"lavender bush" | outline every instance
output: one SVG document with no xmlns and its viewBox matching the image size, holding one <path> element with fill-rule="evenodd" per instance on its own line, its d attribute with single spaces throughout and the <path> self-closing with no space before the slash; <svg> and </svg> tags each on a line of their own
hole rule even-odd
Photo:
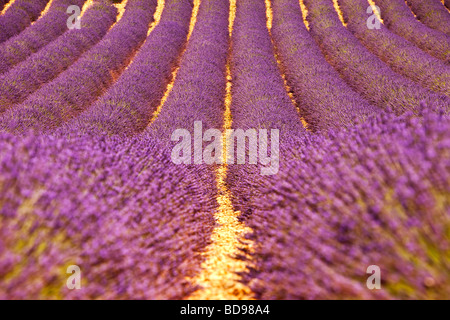
<svg viewBox="0 0 450 320">
<path fill-rule="evenodd" d="M 332 133 L 328 136 L 305 136 L 286 144 L 280 174 L 259 182 L 259 197 L 251 199 L 252 214 L 242 217 L 254 232 L 250 237 L 259 243 L 254 256 L 257 265 L 247 277 L 258 299 L 444 299 L 449 297 L 449 236 L 450 146 L 449 142 L 450 124 L 448 117 L 424 111 L 423 118 L 413 117 L 410 113 L 400 118 L 394 118 L 390 115 L 380 115 L 377 119 L 344 131 Z M 370 290 L 366 287 L 367 269 L 371 264 L 381 267 L 381 290 Z"/>
</svg>

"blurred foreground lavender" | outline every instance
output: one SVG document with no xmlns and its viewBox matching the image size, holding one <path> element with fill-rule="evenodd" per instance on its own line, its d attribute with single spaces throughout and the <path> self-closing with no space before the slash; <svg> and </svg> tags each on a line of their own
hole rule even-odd
<svg viewBox="0 0 450 320">
<path fill-rule="evenodd" d="M 267 299 L 392 298 L 450 299 L 450 122 L 448 116 L 425 112 L 424 118 L 414 117 L 409 114 L 399 118 L 383 115 L 374 120 L 345 131 L 295 138 L 283 151 L 280 173 L 260 182 L 260 194 L 245 205 L 247 214 L 243 218 L 255 232 L 251 237 L 259 243 L 255 256 L 258 265 L 247 278 L 258 298 Z M 381 290 L 369 290 L 366 286 L 366 268 L 372 264 L 381 267 Z"/>
</svg>

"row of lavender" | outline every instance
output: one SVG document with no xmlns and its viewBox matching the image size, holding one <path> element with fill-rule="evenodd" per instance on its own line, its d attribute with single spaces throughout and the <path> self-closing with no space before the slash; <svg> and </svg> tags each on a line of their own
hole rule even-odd
<svg viewBox="0 0 450 320">
<path fill-rule="evenodd" d="M 439 0 L 431 0 L 427 1 L 417 0 L 406 0 L 406 1 L 419 20 L 428 26 L 435 29 L 440 31 L 450 36 L 450 15 L 446 9 Z M 447 0 L 446 0 L 448 8 L 450 5 Z"/>
<path fill-rule="evenodd" d="M 39 17 L 41 13 L 44 9 L 49 0 L 16 0 L 6 11 L 3 15 L 0 16 L 0 43 L 4 42 L 11 37 L 17 35 L 30 25 L 34 21 Z"/>
<path fill-rule="evenodd" d="M 276 60 L 274 55 L 274 51 L 269 33 L 266 27 L 265 0 L 242 0 L 237 2 L 236 17 L 234 23 L 231 44 L 230 66 L 232 78 L 232 86 L 231 90 L 232 100 L 230 108 L 232 116 L 232 128 L 245 130 L 250 129 L 267 129 L 270 136 L 270 129 L 277 129 L 280 133 L 280 144 L 284 144 L 290 136 L 305 135 L 306 131 L 300 120 L 300 115 L 288 95 Z M 228 169 L 226 181 L 233 196 L 232 200 L 235 209 L 240 211 L 243 216 L 251 215 L 253 208 L 248 201 L 253 198 L 258 198 L 259 191 L 258 182 L 263 179 L 256 165 L 228 164 Z"/>
<path fill-rule="evenodd" d="M 449 118 L 441 113 L 429 112 L 432 108 L 422 104 L 417 109 L 419 117 L 413 116 L 410 112 L 400 117 L 380 111 L 378 115 L 361 124 L 341 130 L 327 124 L 328 118 L 315 117 L 315 124 L 323 128 L 321 134 L 310 135 L 298 127 L 298 118 L 282 87 L 283 83 L 277 69 L 265 23 L 263 0 L 241 0 L 238 4 L 232 43 L 233 100 L 232 104 L 233 128 L 257 128 L 266 126 L 280 129 L 280 173 L 270 177 L 261 177 L 252 165 L 229 165 L 228 185 L 232 191 L 234 206 L 242 212 L 241 217 L 254 231 L 249 235 L 257 244 L 252 260 L 256 265 L 246 277 L 257 297 L 262 299 L 367 298 L 440 298 L 448 296 L 450 286 L 447 275 L 449 270 L 448 257 L 450 242 L 448 235 L 450 204 L 448 200 L 450 171 L 448 134 L 450 129 Z M 290 20 L 288 12 L 300 12 L 290 1 L 277 1 L 273 3 L 274 21 L 273 33 L 274 41 L 295 93 L 301 85 L 305 88 L 298 97 L 306 102 L 317 94 L 289 73 L 289 68 L 299 62 L 289 56 L 305 56 L 295 45 L 291 51 L 281 38 L 281 32 L 296 27 L 294 14 Z M 371 291 L 366 287 L 367 269 L 371 264 L 381 267 L 382 289 Z M 293 37 L 291 43 L 307 43 L 309 37 Z M 353 96 L 351 89 L 345 89 L 343 99 Z M 319 13 L 309 5 L 310 14 Z M 339 82 L 331 73 L 330 81 Z M 314 61 L 321 65 L 320 58 L 314 57 Z M 314 74 L 305 72 L 305 76 L 312 78 Z M 318 108 L 315 112 L 327 114 Z M 313 29 L 315 20 L 311 20 Z"/>
<path fill-rule="evenodd" d="M 378 0 L 376 3 L 380 9 L 383 21 L 392 31 L 415 44 L 420 48 L 430 54 L 449 63 L 450 61 L 450 39 L 447 35 L 442 33 L 423 24 L 416 19 L 404 0 L 394 0 L 390 1 L 384 0 Z"/>
<path fill-rule="evenodd" d="M 63 137 L 25 135 L 22 139 L 5 133 L 2 137 L 1 176 L 1 199 L 3 244 L 0 252 L 2 289 L 0 296 L 11 298 L 120 298 L 169 299 L 185 297 L 195 289 L 186 279 L 195 275 L 201 263 L 200 253 L 208 243 L 214 223 L 213 214 L 217 207 L 215 177 L 212 167 L 175 165 L 170 158 L 170 133 L 180 127 L 190 128 L 194 120 L 202 120 L 205 127 L 221 127 L 225 93 L 225 68 L 228 51 L 228 3 L 218 0 L 202 1 L 197 18 L 196 27 L 187 45 L 174 86 L 160 114 L 147 130 L 134 138 L 115 137 L 105 138 L 102 132 L 85 130 L 76 135 L 73 127 L 58 132 L 71 134 L 70 139 Z M 185 36 L 192 5 L 191 1 L 169 0 L 166 4 L 160 25 L 154 30 L 178 32 Z M 80 265 L 84 276 L 83 290 L 75 291 L 64 289 L 65 269 L 70 264 Z M 129 130 L 119 116 L 111 121 L 115 130 Z M 142 53 L 135 62 L 144 65 L 151 58 Z M 177 26 L 173 21 L 175 16 L 185 16 L 185 23 Z M 211 80 L 206 88 L 201 82 L 207 74 Z M 117 109 L 125 118 L 130 110 Z M 24 220 L 29 222 L 22 227 Z"/>
<path fill-rule="evenodd" d="M 299 4 L 293 1 L 286 0 L 272 1 L 273 19 L 273 24 L 271 32 L 279 59 L 288 84 L 293 92 L 294 98 L 302 116 L 308 122 L 308 129 L 317 130 L 331 128 L 337 129 L 354 125 L 359 122 L 364 122 L 369 117 L 377 114 L 379 109 L 373 106 L 350 87 L 346 83 L 325 59 L 320 50 L 301 19 L 302 14 Z"/>
</svg>

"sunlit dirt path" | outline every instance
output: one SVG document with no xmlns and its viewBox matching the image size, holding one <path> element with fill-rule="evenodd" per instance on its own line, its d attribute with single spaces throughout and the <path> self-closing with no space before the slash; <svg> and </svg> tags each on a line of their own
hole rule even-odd
<svg viewBox="0 0 450 320">
<path fill-rule="evenodd" d="M 226 137 L 222 140 L 224 164 L 219 166 L 216 171 L 216 177 L 218 192 L 219 194 L 217 200 L 219 206 L 215 215 L 218 225 L 214 230 L 211 237 L 212 243 L 209 245 L 204 253 L 206 259 L 202 265 L 202 271 L 194 278 L 189 280 L 196 285 L 202 287 L 187 298 L 193 300 L 242 300 L 253 299 L 253 294 L 250 288 L 240 282 L 241 277 L 237 274 L 248 270 L 247 262 L 237 259 L 236 255 L 241 254 L 241 249 L 252 252 L 253 243 L 244 239 L 244 235 L 253 231 L 238 220 L 240 212 L 234 210 L 231 199 L 231 193 L 226 184 L 227 171 L 226 158 Z M 227 80 L 223 130 L 231 129 L 232 119 L 230 108 L 231 104 L 231 96 L 232 78 L 229 65 L 227 65 Z M 229 27 L 229 34 L 231 38 L 236 10 L 236 0 L 230 0 Z"/>
<path fill-rule="evenodd" d="M 7 10 L 16 0 L 11 0 L 4 6 L 3 10 L 0 11 L 0 15 L 3 15 Z"/>
</svg>

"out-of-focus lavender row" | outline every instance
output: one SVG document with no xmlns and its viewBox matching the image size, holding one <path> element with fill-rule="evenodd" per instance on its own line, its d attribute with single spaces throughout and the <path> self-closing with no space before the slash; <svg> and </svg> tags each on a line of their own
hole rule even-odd
<svg viewBox="0 0 450 320">
<path fill-rule="evenodd" d="M 450 98 L 450 65 L 440 60 L 429 55 L 411 43 L 387 29 L 382 23 L 379 29 L 368 29 L 366 23 L 368 16 L 366 12 L 368 5 L 367 0 L 339 0 L 343 12 L 344 18 L 348 22 L 347 27 L 361 42 L 365 47 L 393 69 L 396 72 L 413 80 L 424 87 L 446 96 Z M 450 54 L 447 47 L 448 54 Z"/>
<path fill-rule="evenodd" d="M 210 213 L 215 209 L 215 190 L 208 184 L 200 182 L 205 173 L 195 168 L 173 165 L 168 152 L 151 139 L 127 140 L 112 138 L 74 137 L 70 140 L 48 137 L 28 136 L 21 138 L 2 133 L 0 137 L 0 239 L 0 299 L 181 299 L 195 289 L 185 278 L 195 276 L 203 258 L 199 254 L 209 242 L 209 237 L 215 221 Z M 69 290 L 66 286 L 68 265 L 79 265 L 82 273 L 82 290 Z"/>
<path fill-rule="evenodd" d="M 450 119 L 446 116 L 425 111 L 423 118 L 413 116 L 409 113 L 397 119 L 390 115 L 381 115 L 377 119 L 338 133 L 302 137 L 283 147 L 280 173 L 271 179 L 259 180 L 260 195 L 249 203 L 253 214 L 244 216 L 254 232 L 250 237 L 258 244 L 252 261 L 257 264 L 247 278 L 259 299 L 350 299 L 395 298 L 408 299 L 446 299 L 450 296 L 449 265 L 450 191 Z M 381 290 L 369 290 L 365 283 L 371 274 L 366 269 L 373 264 L 381 268 Z"/>
<path fill-rule="evenodd" d="M 5 112 L 1 119 L 1 127 L 11 132 L 20 133 L 31 129 L 41 132 L 50 131 L 79 114 L 107 90 L 128 64 L 135 53 L 145 39 L 156 7 L 156 0 L 130 0 L 127 4 L 123 17 L 113 27 L 102 40 L 87 52 L 67 70 L 62 73 L 53 81 L 47 84 L 31 95 L 21 104 Z"/>
<path fill-rule="evenodd" d="M 303 117 L 307 121 L 309 129 L 337 128 L 351 126 L 360 121 L 364 121 L 369 116 L 377 113 L 377 108 L 372 106 L 342 80 L 337 72 L 328 64 L 314 40 L 309 33 L 301 19 L 302 15 L 299 3 L 285 0 L 272 1 L 273 17 L 272 36 L 288 83 Z"/>
<path fill-rule="evenodd" d="M 165 4 L 160 22 L 151 33 L 129 67 L 112 87 L 91 107 L 85 112 L 71 121 L 59 131 L 64 134 L 68 132 L 80 133 L 92 131 L 101 134 L 109 134 L 132 135 L 144 130 L 162 98 L 166 88 L 171 78 L 171 72 L 175 67 L 179 56 L 185 44 L 189 28 L 189 23 L 192 11 L 192 1 L 169 0 Z"/>
<path fill-rule="evenodd" d="M 0 43 L 4 42 L 11 37 L 17 35 L 30 25 L 30 23 L 36 20 L 44 9 L 49 0 L 16 0 L 0 18 Z"/>
<path fill-rule="evenodd" d="M 18 35 L 7 40 L 0 45 L 0 74 L 2 74 L 9 70 L 11 67 L 24 60 L 29 56 L 48 44 L 67 30 L 66 22 L 68 18 L 66 11 L 70 5 L 75 5 L 82 6 L 85 0 L 54 0 L 51 4 L 47 13 L 33 24 Z"/>
<path fill-rule="evenodd" d="M 414 43 L 420 48 L 430 54 L 449 63 L 450 63 L 450 38 L 446 35 L 434 29 L 428 27 L 416 20 L 413 14 L 406 4 L 404 0 L 377 0 L 376 4 L 379 6 L 384 24 L 394 32 L 400 36 Z"/>
<path fill-rule="evenodd" d="M 429 0 L 425 1 L 419 0 L 406 0 L 406 1 L 418 19 L 426 25 L 432 28 L 440 31 L 450 36 L 450 15 L 449 13 L 439 0 Z"/>
<path fill-rule="evenodd" d="M 305 0 L 304 2 L 308 10 L 307 18 L 311 27 L 311 33 L 320 46 L 328 62 L 335 67 L 344 79 L 348 83 L 368 100 L 382 108 L 388 108 L 399 114 L 409 110 L 418 112 L 420 102 L 424 101 L 430 106 L 447 110 L 450 105 L 450 98 L 427 90 L 410 80 L 396 73 L 378 58 L 367 50 L 355 37 L 352 33 L 343 26 L 330 0 Z"/>
<path fill-rule="evenodd" d="M 105 35 L 115 20 L 117 15 L 117 10 L 108 0 L 94 0 L 93 4 L 85 13 L 82 18 L 81 25 L 81 29 L 75 29 L 69 30 L 42 49 L 0 76 L 0 113 L 1 113 L 17 104 L 22 102 L 31 94 L 41 87 L 55 78 L 62 72 L 75 62 L 81 55 L 93 46 Z"/>
</svg>

